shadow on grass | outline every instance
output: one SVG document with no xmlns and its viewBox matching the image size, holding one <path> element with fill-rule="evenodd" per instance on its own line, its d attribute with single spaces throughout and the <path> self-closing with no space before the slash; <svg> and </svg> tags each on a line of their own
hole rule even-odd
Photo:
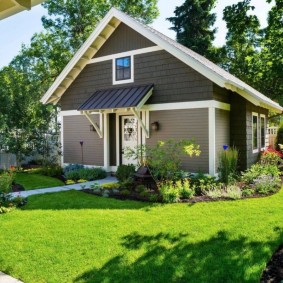
<svg viewBox="0 0 283 283">
<path fill-rule="evenodd" d="M 25 210 L 56 210 L 79 209 L 139 209 L 148 210 L 152 207 L 157 206 L 162 204 L 155 204 L 146 202 L 130 201 L 117 200 L 112 198 L 106 198 L 88 194 L 80 191 L 71 190 L 71 191 L 60 192 L 56 193 L 49 193 L 40 195 L 36 195 L 28 197 L 28 204 L 20 209 Z"/>
<path fill-rule="evenodd" d="M 272 254 L 271 250 L 275 250 L 283 236 L 282 231 L 278 232 L 275 239 L 265 242 L 251 241 L 245 237 L 241 237 L 235 239 L 225 231 L 221 231 L 209 239 L 195 243 L 190 242 L 190 236 L 185 234 L 172 235 L 164 233 L 160 233 L 156 235 L 143 235 L 136 233 L 129 234 L 123 238 L 121 244 L 126 250 L 124 254 L 114 257 L 106 263 L 99 269 L 92 269 L 76 278 L 73 282 L 82 282 L 86 283 L 101 282 L 193 282 L 255 282 L 259 282 L 262 270 Z"/>
</svg>

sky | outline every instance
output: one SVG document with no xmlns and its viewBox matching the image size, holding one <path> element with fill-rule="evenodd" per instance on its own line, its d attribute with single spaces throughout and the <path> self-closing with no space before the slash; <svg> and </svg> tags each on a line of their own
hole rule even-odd
<svg viewBox="0 0 283 283">
<path fill-rule="evenodd" d="M 8 18 L 0 21 L 0 68 L 8 64 L 19 51 L 22 44 L 28 44 L 31 38 L 34 33 L 42 31 L 43 29 L 41 22 L 41 17 L 47 12 L 39 4 L 30 11 L 25 11 Z M 169 30 L 171 23 L 165 19 L 174 15 L 175 6 L 180 6 L 185 0 L 159 0 L 158 4 L 160 15 L 154 22 L 152 26 L 159 31 L 174 39 L 175 39 L 175 31 Z M 214 11 L 217 13 L 217 20 L 215 25 L 218 29 L 215 42 L 215 45 L 220 46 L 224 44 L 226 32 L 226 26 L 222 19 L 223 14 L 222 13 L 223 9 L 227 6 L 238 2 L 240 0 L 219 0 Z M 252 0 L 250 3 L 256 7 L 254 13 L 258 16 L 262 26 L 266 26 L 267 13 L 272 5 L 267 4 L 265 0 Z"/>
</svg>

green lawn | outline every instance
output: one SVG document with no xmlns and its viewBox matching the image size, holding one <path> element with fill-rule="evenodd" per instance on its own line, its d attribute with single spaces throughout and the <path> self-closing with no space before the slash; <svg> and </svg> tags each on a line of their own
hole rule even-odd
<svg viewBox="0 0 283 283">
<path fill-rule="evenodd" d="M 259 282 L 260 275 L 270 257 L 283 240 L 283 189 L 277 194 L 267 198 L 191 204 L 152 204 L 101 198 L 74 191 L 34 196 L 30 197 L 28 205 L 22 210 L 17 210 L 7 214 L 0 215 L 0 270 L 21 279 L 26 283 L 35 282 L 61 283 L 66 282 L 82 282 L 86 283 L 101 282 L 208 282 Z"/>
<path fill-rule="evenodd" d="M 38 174 L 30 173 L 16 173 L 15 176 L 15 182 L 24 186 L 25 190 L 31 190 L 43 188 L 53 187 L 60 186 L 64 185 L 64 182 L 56 178 L 51 177 Z"/>
</svg>

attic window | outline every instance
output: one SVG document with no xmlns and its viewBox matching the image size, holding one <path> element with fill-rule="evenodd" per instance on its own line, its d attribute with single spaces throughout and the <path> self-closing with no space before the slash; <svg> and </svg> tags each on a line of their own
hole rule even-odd
<svg viewBox="0 0 283 283">
<path fill-rule="evenodd" d="M 133 56 L 124 56 L 126 57 L 117 58 L 113 59 L 113 84 L 120 84 L 133 82 Z"/>
</svg>

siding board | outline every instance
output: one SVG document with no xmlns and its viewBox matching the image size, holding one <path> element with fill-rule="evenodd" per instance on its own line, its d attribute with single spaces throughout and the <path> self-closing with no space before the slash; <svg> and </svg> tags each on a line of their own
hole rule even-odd
<svg viewBox="0 0 283 283">
<path fill-rule="evenodd" d="M 73 116 L 63 116 L 63 133 L 64 137 L 63 148 L 64 163 L 74 163 L 81 164 L 82 160 L 81 147 L 79 142 L 84 140 L 83 149 L 83 160 L 85 165 L 92 165 L 103 166 L 104 162 L 103 147 L 104 149 L 103 140 L 104 139 L 100 139 L 97 133 L 90 130 L 90 123 L 85 116 L 81 115 L 77 115 Z M 98 115 L 93 115 L 93 118 L 99 126 L 99 119 Z"/>
<path fill-rule="evenodd" d="M 150 138 L 145 140 L 147 145 L 154 146 L 159 141 L 163 141 L 167 140 L 171 138 L 180 139 L 194 139 L 195 143 L 200 145 L 201 155 L 198 157 L 191 158 L 186 156 L 182 158 L 182 163 L 183 169 L 187 170 L 191 172 L 202 172 L 207 173 L 209 169 L 208 160 L 208 109 L 190 109 L 188 110 L 184 110 L 154 111 L 150 112 L 150 123 L 157 121 L 159 122 L 160 126 L 159 130 L 156 132 L 151 131 Z"/>
</svg>

